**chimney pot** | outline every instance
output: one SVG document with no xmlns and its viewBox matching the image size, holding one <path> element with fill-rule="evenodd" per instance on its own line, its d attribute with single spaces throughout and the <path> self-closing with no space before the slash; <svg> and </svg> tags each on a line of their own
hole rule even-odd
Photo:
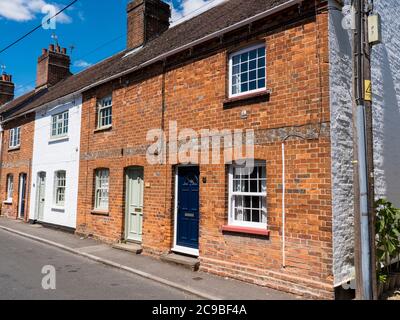
<svg viewBox="0 0 400 320">
<path fill-rule="evenodd" d="M 38 59 L 37 72 L 36 85 L 36 89 L 44 87 L 52 86 L 71 75 L 70 68 L 70 57 L 66 54 L 66 50 L 61 53 L 61 47 L 57 45 L 56 47 L 52 43 L 49 47 L 49 51 L 43 50 L 42 55 Z"/>
<path fill-rule="evenodd" d="M 7 74 L 2 74 L 0 78 L 0 106 L 14 99 L 14 91 L 15 87 L 13 83 L 12 82 L 12 76 Z"/>
<path fill-rule="evenodd" d="M 127 6 L 127 49 L 134 49 L 146 44 L 146 42 L 150 41 L 164 32 L 169 29 L 169 20 L 171 16 L 171 9 L 168 4 L 160 0 L 134 0 L 129 2 Z"/>
</svg>

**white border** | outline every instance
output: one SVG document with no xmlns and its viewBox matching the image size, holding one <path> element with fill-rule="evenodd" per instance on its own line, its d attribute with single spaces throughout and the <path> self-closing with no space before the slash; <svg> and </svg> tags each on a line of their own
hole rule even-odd
<svg viewBox="0 0 400 320">
<path fill-rule="evenodd" d="M 246 227 L 260 229 L 268 229 L 268 213 L 267 200 L 268 202 L 267 194 L 267 190 L 263 193 L 243 193 L 244 196 L 264 196 L 265 198 L 266 222 L 264 223 L 240 221 L 234 219 L 234 214 L 232 206 L 232 197 L 235 193 L 233 191 L 233 168 L 236 164 L 230 164 L 229 167 L 229 177 L 228 188 L 229 186 L 228 195 L 228 225 L 231 226 Z M 267 183 L 267 164 L 265 160 L 254 160 L 254 166 L 264 166 L 266 175 L 266 185 Z"/>
<path fill-rule="evenodd" d="M 19 176 L 18 181 L 18 219 L 23 219 L 25 218 L 26 208 L 26 200 L 27 182 L 27 174 L 23 173 L 22 172 Z M 23 176 L 25 180 L 25 204 L 24 213 L 23 211 L 21 215 L 22 196 L 22 186 L 21 181 L 23 180 Z M 23 214 L 25 216 L 20 216 Z"/>
<path fill-rule="evenodd" d="M 229 68 L 228 72 L 229 82 L 229 98 L 233 98 L 250 94 L 265 91 L 267 87 L 266 83 L 267 81 L 267 54 L 266 49 L 267 47 L 265 43 L 254 45 L 245 48 L 241 50 L 230 53 L 229 58 Z M 245 92 L 241 92 L 236 94 L 232 94 L 232 75 L 233 67 L 232 69 L 233 64 L 232 60 L 233 56 L 235 56 L 256 49 L 261 48 L 264 47 L 265 49 L 265 87 L 252 90 L 250 90 Z"/>
</svg>

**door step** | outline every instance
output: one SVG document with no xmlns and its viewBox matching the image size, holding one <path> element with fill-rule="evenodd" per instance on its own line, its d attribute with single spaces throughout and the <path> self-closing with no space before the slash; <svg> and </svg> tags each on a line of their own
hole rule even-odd
<svg viewBox="0 0 400 320">
<path fill-rule="evenodd" d="M 184 255 L 173 253 L 169 253 L 171 254 L 166 254 L 161 256 L 160 259 L 163 261 L 170 263 L 179 265 L 192 270 L 193 271 L 198 271 L 200 264 L 200 263 L 199 259 L 192 257 Z"/>
<path fill-rule="evenodd" d="M 140 244 L 130 243 L 117 243 L 116 245 L 115 243 L 112 247 L 119 250 L 130 252 L 136 254 L 141 254 L 143 250 L 141 245 Z"/>
</svg>

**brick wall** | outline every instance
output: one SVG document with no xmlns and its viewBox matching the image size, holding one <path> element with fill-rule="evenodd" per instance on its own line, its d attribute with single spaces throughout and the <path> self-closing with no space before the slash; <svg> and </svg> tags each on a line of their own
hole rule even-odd
<svg viewBox="0 0 400 320">
<path fill-rule="evenodd" d="M 25 221 L 28 217 L 29 200 L 30 194 L 29 185 L 31 177 L 31 163 L 33 146 L 34 126 L 34 114 L 30 114 L 24 117 L 3 124 L 4 130 L 1 151 L 0 185 L 1 187 L 0 194 L 1 214 L 7 217 L 16 219 L 18 215 L 18 191 L 19 177 L 22 173 L 27 174 L 27 189 L 25 207 Z M 10 129 L 14 128 L 20 126 L 21 126 L 21 131 L 20 135 L 21 139 L 21 144 L 19 149 L 13 150 L 9 150 L 9 141 Z M 5 203 L 7 199 L 7 177 L 9 174 L 13 174 L 13 181 L 14 185 L 13 192 L 13 200 L 11 204 Z"/>
<path fill-rule="evenodd" d="M 255 129 L 256 140 L 255 158 L 267 161 L 267 206 L 270 237 L 266 238 L 251 235 L 222 233 L 222 227 L 227 224 L 228 205 L 227 198 L 227 169 L 225 165 L 200 165 L 200 175 L 207 178 L 207 182 L 200 185 L 200 251 L 201 269 L 213 273 L 305 295 L 333 298 L 332 251 L 331 168 L 329 95 L 328 20 L 326 11 L 322 11 L 315 20 L 314 9 L 303 7 L 304 18 L 299 21 L 297 8 L 284 14 L 252 25 L 251 37 L 247 28 L 226 36 L 223 43 L 216 41 L 194 48 L 160 65 L 145 69 L 139 73 L 102 86 L 83 95 L 79 197 L 77 233 L 90 234 L 110 242 L 122 240 L 124 230 L 124 168 L 135 165 L 144 167 L 145 190 L 144 199 L 143 245 L 145 254 L 159 254 L 169 252 L 173 243 L 174 203 L 174 162 L 167 165 L 148 165 L 145 155 L 147 130 L 157 128 L 168 128 L 169 121 L 178 121 L 178 128 L 207 129 Z M 237 103 L 226 108 L 227 61 L 229 53 L 248 45 L 265 41 L 267 49 L 267 86 L 272 92 L 269 99 Z M 110 209 L 108 215 L 93 215 L 93 175 L 95 168 L 110 168 Z M 113 129 L 95 132 L 96 99 L 113 92 Z M 282 268 L 282 140 L 290 134 L 286 142 L 286 268 Z M 279 26 L 278 21 L 292 21 L 287 26 Z M 247 118 L 241 118 L 242 111 L 247 111 Z"/>
</svg>

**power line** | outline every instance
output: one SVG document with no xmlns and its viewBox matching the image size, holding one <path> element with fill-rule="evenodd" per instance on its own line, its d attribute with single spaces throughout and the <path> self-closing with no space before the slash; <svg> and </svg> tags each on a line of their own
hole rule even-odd
<svg viewBox="0 0 400 320">
<path fill-rule="evenodd" d="M 75 62 L 80 60 L 97 52 L 104 47 L 118 40 L 126 35 L 125 33 L 124 33 L 100 45 L 94 49 L 74 59 Z M 196 12 L 207 6 L 208 6 L 216 1 L 217 0 L 211 0 L 206 3 L 198 8 L 190 12 L 173 22 L 173 24 L 175 24 L 179 21 L 184 19 Z M 69 7 L 73 5 L 74 3 L 78 1 L 79 0 L 75 0 L 70 4 L 58 13 L 59 14 L 63 11 L 64 11 Z M 30 82 L 20 86 L 21 88 L 24 87 L 28 86 L 34 83 L 35 83 L 36 80 L 34 80 Z M 1 53 L 8 48 L 4 48 L 0 53 Z M 36 28 L 36 29 L 41 27 L 41 25 Z M 51 20 L 53 18 L 51 18 L 47 20 Z M 23 39 L 22 37 L 21 39 L 17 41 L 19 41 Z M 30 32 L 34 32 L 34 30 Z M 10 45 L 11 46 L 14 44 Z"/>
<path fill-rule="evenodd" d="M 24 35 L 19 38 L 15 41 L 10 44 L 1 50 L 0 49 L 0 54 L 7 50 L 30 35 L 37 30 L 43 26 L 44 22 L 42 22 L 42 23 Z M 79 0 L 73 0 L 72 2 L 65 7 L 59 11 L 53 16 L 50 18 L 45 21 L 48 22 L 66 10 L 78 1 Z"/>
</svg>

